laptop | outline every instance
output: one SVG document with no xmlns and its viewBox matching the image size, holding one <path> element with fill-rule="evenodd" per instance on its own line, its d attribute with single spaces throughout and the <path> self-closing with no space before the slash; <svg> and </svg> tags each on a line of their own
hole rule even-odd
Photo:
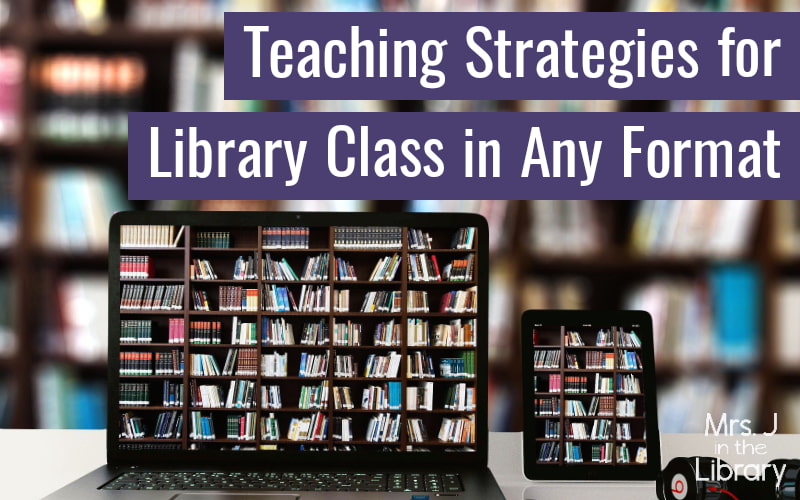
<svg viewBox="0 0 800 500">
<path fill-rule="evenodd" d="M 48 499 L 132 499 L 215 500 L 377 498 L 424 500 L 443 496 L 467 499 L 504 498 L 487 465 L 487 332 L 488 232 L 486 220 L 474 214 L 185 212 L 127 212 L 114 215 L 110 224 L 107 464 L 52 494 Z"/>
<path fill-rule="evenodd" d="M 650 315 L 644 311 L 528 310 L 522 316 L 524 416 L 524 471 L 527 478 L 535 482 L 524 491 L 525 500 L 586 499 L 638 500 L 656 497 L 656 478 L 660 471 L 660 447 L 657 415 L 652 326 Z"/>
</svg>

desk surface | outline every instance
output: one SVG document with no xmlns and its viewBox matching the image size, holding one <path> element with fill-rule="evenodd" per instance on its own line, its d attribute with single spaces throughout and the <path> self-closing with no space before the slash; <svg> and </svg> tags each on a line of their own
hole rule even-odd
<svg viewBox="0 0 800 500">
<path fill-rule="evenodd" d="M 105 431 L 57 430 L 16 430 L 0 429 L 0 486 L 3 498 L 24 499 L 37 499 L 46 495 L 105 463 Z M 676 456 L 715 455 L 715 443 L 727 443 L 730 447 L 730 454 L 719 455 L 730 463 L 764 463 L 776 458 L 793 458 L 800 453 L 800 435 L 753 436 L 744 438 L 748 443 L 767 445 L 764 454 L 747 453 L 739 455 L 734 452 L 734 444 L 738 437 L 708 437 L 692 434 L 662 435 L 663 463 Z M 524 478 L 522 471 L 521 433 L 490 433 L 489 452 L 489 465 L 507 498 L 511 500 L 521 500 L 525 489 L 533 484 Z"/>
</svg>

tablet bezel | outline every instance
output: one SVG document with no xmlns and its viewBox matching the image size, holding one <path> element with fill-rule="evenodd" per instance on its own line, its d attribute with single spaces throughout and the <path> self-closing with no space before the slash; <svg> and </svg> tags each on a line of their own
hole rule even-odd
<svg viewBox="0 0 800 500">
<path fill-rule="evenodd" d="M 523 467 L 525 476 L 531 480 L 640 481 L 654 481 L 661 469 L 660 440 L 658 425 L 655 366 L 653 343 L 652 320 L 650 314 L 644 311 L 541 310 L 527 310 L 522 314 L 521 330 L 523 393 Z M 593 464 L 547 465 L 537 464 L 536 435 L 534 412 L 535 389 L 533 381 L 534 348 L 532 331 L 536 324 L 555 325 L 579 325 L 590 324 L 604 327 L 638 325 L 636 332 L 642 343 L 640 354 L 643 366 L 642 378 L 644 394 L 647 438 L 646 442 L 648 461 L 646 465 Z"/>
</svg>

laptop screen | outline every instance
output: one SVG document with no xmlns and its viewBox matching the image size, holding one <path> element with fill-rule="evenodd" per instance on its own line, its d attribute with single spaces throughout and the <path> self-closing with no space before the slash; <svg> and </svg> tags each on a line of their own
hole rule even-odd
<svg viewBox="0 0 800 500">
<path fill-rule="evenodd" d="M 246 452 L 259 455 L 278 453 L 377 454 L 392 452 L 485 453 L 485 297 L 485 225 L 480 217 L 434 214 L 354 214 L 124 213 L 112 220 L 111 293 L 111 412 L 108 437 L 120 452 Z"/>
<path fill-rule="evenodd" d="M 611 479 L 654 479 L 641 472 L 653 470 L 648 465 L 653 458 L 659 463 L 658 435 L 654 404 L 652 338 L 649 315 L 638 312 L 601 313 L 588 311 L 537 312 L 530 311 L 525 322 L 526 362 L 526 448 L 526 466 L 535 471 L 536 478 Z"/>
</svg>

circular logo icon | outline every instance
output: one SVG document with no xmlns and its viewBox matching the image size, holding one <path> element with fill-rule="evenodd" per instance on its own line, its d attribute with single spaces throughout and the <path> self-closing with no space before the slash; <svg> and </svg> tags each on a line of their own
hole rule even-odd
<svg viewBox="0 0 800 500">
<path fill-rule="evenodd" d="M 673 478 L 671 484 L 671 490 L 673 497 L 677 500 L 682 500 L 686 498 L 688 493 L 687 489 L 687 482 L 686 478 L 683 474 L 677 473 Z"/>
</svg>

